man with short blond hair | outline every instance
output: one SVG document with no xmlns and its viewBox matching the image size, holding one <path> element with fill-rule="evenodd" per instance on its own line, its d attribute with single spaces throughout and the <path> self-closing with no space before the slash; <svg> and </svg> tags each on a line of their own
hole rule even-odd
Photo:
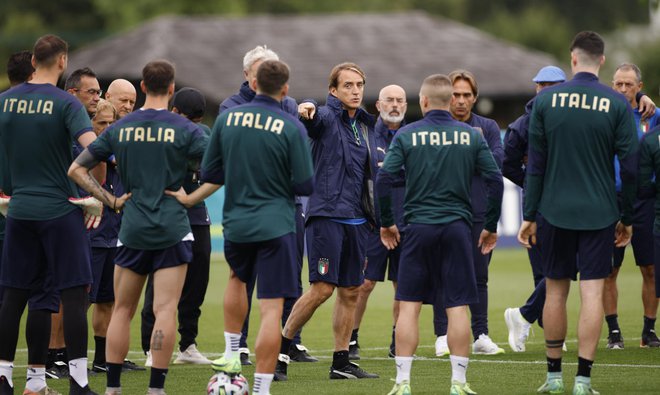
<svg viewBox="0 0 660 395">
<path fill-rule="evenodd" d="M 419 100 L 424 118 L 400 129 L 394 139 L 379 172 L 376 187 L 380 208 L 381 240 L 388 249 L 394 249 L 400 243 L 400 233 L 394 219 L 392 208 L 392 186 L 403 166 L 405 168 L 406 188 L 404 208 L 407 225 L 406 238 L 402 248 L 396 300 L 400 301 L 400 310 L 396 325 L 396 382 L 389 395 L 406 395 L 411 393 L 410 376 L 414 353 L 419 341 L 418 321 L 422 303 L 441 292 L 449 322 L 447 334 L 452 370 L 450 395 L 476 394 L 467 384 L 466 375 L 469 360 L 470 336 L 468 305 L 478 300 L 478 294 L 472 261 L 473 256 L 471 192 L 473 177 L 479 173 L 484 181 L 488 198 L 484 226 L 478 238 L 479 253 L 488 254 L 495 246 L 503 189 L 502 176 L 490 150 L 481 134 L 467 124 L 454 120 L 449 111 L 453 88 L 448 76 L 437 74 L 426 77 L 420 89 Z"/>
</svg>

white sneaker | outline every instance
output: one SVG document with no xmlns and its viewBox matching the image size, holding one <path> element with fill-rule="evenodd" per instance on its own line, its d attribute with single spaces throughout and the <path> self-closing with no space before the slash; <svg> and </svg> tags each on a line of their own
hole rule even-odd
<svg viewBox="0 0 660 395">
<path fill-rule="evenodd" d="M 473 344 L 473 354 L 491 355 L 502 354 L 506 352 L 501 348 L 491 340 L 489 336 L 485 334 L 481 334 L 477 340 Z"/>
<path fill-rule="evenodd" d="M 145 367 L 152 367 L 152 355 L 150 351 L 147 351 L 146 354 L 147 357 L 145 363 Z"/>
<path fill-rule="evenodd" d="M 177 357 L 174 361 L 174 364 L 210 364 L 213 362 L 207 358 L 200 353 L 197 349 L 195 344 L 191 344 L 185 351 L 181 352 L 179 350 Z"/>
<path fill-rule="evenodd" d="M 448 347 L 447 339 L 447 335 L 443 335 L 445 336 L 438 336 L 435 343 L 435 348 L 436 356 L 440 357 L 444 357 L 450 355 L 450 351 Z"/>
<path fill-rule="evenodd" d="M 508 337 L 508 342 L 513 352 L 523 352 L 526 350 L 525 343 L 528 338 L 531 324 L 527 322 L 521 314 L 519 308 L 507 308 L 504 313 L 504 317 L 509 332 Z"/>
</svg>

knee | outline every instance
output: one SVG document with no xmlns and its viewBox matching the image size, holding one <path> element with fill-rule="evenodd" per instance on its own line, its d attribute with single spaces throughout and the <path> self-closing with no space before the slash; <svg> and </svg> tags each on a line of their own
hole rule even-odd
<svg viewBox="0 0 660 395">
<path fill-rule="evenodd" d="M 356 286 L 353 287 L 340 288 L 340 292 L 338 294 L 338 301 L 342 303 L 354 304 L 357 302 L 358 296 L 360 292 L 361 286 Z"/>
<path fill-rule="evenodd" d="M 335 286 L 328 283 L 318 282 L 314 283 L 310 289 L 310 293 L 316 304 L 319 305 L 325 302 L 334 292 Z"/>
<path fill-rule="evenodd" d="M 161 317 L 168 317 L 166 316 L 176 317 L 177 307 L 177 303 L 155 303 L 153 307 L 154 314 L 156 318 Z"/>
<path fill-rule="evenodd" d="M 365 279 L 363 285 L 359 288 L 359 292 L 364 295 L 369 295 L 374 289 L 376 285 L 376 281 Z"/>
<path fill-rule="evenodd" d="M 643 278 L 646 282 L 647 281 L 653 282 L 655 277 L 654 271 L 654 265 L 650 265 L 646 266 L 640 266 L 640 270 Z"/>
</svg>

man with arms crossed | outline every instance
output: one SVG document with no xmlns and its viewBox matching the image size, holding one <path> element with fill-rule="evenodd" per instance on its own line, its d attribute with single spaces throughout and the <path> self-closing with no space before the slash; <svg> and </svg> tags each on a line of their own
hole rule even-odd
<svg viewBox="0 0 660 395">
<path fill-rule="evenodd" d="M 596 394 L 591 385 L 591 371 L 602 325 L 604 279 L 610 274 L 614 244 L 622 246 L 630 242 L 635 191 L 637 135 L 631 106 L 621 94 L 598 82 L 598 72 L 604 61 L 604 42 L 598 33 L 586 31 L 577 34 L 571 45 L 571 65 L 574 78 L 569 82 L 545 89 L 538 94 L 530 118 L 528 163 L 523 221 L 518 236 L 519 241 L 528 248 L 538 240 L 546 279 L 546 299 L 543 316 L 548 373 L 546 381 L 537 391 L 543 393 L 561 393 L 564 388 L 561 369 L 562 347 L 567 331 L 566 305 L 571 282 L 580 273 L 581 308 L 578 330 L 578 367 L 572 394 Z M 622 192 L 622 210 L 618 209 L 613 173 L 614 153 L 618 156 L 621 166 Z"/>
<path fill-rule="evenodd" d="M 247 298 L 246 283 L 256 274 L 261 323 L 256 342 L 256 369 L 253 394 L 269 394 L 278 354 L 280 321 L 284 298 L 297 294 L 296 233 L 294 215 L 294 195 L 309 195 L 313 185 L 313 171 L 311 157 L 304 128 L 298 120 L 281 109 L 281 103 L 288 90 L 289 67 L 280 61 L 268 60 L 261 64 L 251 85 L 257 94 L 252 101 L 223 112 L 216 120 L 209 145 L 202 164 L 202 185 L 190 195 L 181 190 L 175 194 L 182 203 L 190 208 L 225 184 L 226 189 L 223 217 L 225 240 L 225 255 L 231 269 L 224 298 L 225 352 L 222 358 L 213 362 L 214 369 L 231 374 L 240 373 L 239 345 L 242 325 L 247 313 Z"/>
<path fill-rule="evenodd" d="M 70 177 L 84 189 L 113 209 L 119 209 L 133 192 L 133 197 L 127 202 L 120 229 L 114 277 L 115 303 L 107 334 L 106 358 L 107 362 L 107 395 L 121 394 L 120 378 L 124 359 L 128 352 L 130 336 L 129 326 L 138 304 L 143 286 L 149 273 L 154 273 L 154 312 L 156 319 L 152 336 L 151 350 L 153 359 L 148 394 L 164 394 L 164 384 L 176 337 L 176 312 L 188 264 L 192 257 L 192 235 L 185 208 L 173 198 L 163 194 L 164 189 L 179 189 L 184 181 L 188 161 L 202 156 L 208 140 L 204 132 L 195 124 L 185 118 L 167 111 L 168 102 L 174 91 L 175 70 L 172 64 L 164 60 L 148 62 L 142 71 L 141 89 L 146 93 L 146 101 L 141 110 L 130 114 L 116 122 L 79 156 L 69 170 Z M 114 154 L 126 193 L 118 199 L 88 176 L 88 170 L 98 162 L 105 160 Z"/>
<path fill-rule="evenodd" d="M 483 229 L 478 240 L 481 254 L 487 254 L 495 247 L 503 188 L 502 176 L 490 150 L 482 135 L 468 125 L 452 119 L 448 109 L 453 92 L 451 80 L 445 75 L 436 74 L 426 78 L 420 90 L 420 105 L 424 118 L 401 129 L 395 137 L 378 176 L 377 191 L 381 213 L 381 239 L 387 248 L 392 249 L 397 246 L 400 236 L 392 214 L 391 186 L 403 165 L 406 176 L 405 216 L 407 221 L 406 240 L 402 248 L 398 286 L 395 298 L 400 301 L 400 311 L 396 326 L 396 383 L 390 395 L 410 394 L 410 372 L 414 353 L 418 343 L 418 323 L 422 302 L 435 295 L 437 288 L 443 293 L 449 323 L 447 332 L 452 370 L 451 395 L 474 394 L 466 382 L 470 337 L 470 325 L 467 306 L 478 298 L 474 268 L 471 230 L 472 212 L 470 201 L 472 178 L 479 172 L 486 185 L 488 201 Z"/>
</svg>

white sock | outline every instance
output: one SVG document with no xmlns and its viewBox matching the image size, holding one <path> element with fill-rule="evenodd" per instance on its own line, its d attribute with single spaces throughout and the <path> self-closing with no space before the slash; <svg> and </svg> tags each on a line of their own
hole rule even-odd
<svg viewBox="0 0 660 395">
<path fill-rule="evenodd" d="M 6 379 L 9 385 L 13 388 L 12 374 L 13 374 L 13 362 L 4 361 L 0 361 L 0 376 L 4 376 Z"/>
<path fill-rule="evenodd" d="M 76 382 L 79 386 L 83 388 L 88 385 L 87 368 L 87 364 L 88 360 L 85 356 L 84 358 L 78 358 L 74 360 L 69 360 L 69 371 L 70 375 Z"/>
<path fill-rule="evenodd" d="M 224 355 L 225 359 L 231 359 L 235 358 L 239 350 L 239 346 L 241 335 L 240 333 L 231 333 L 224 331 L 225 343 L 225 350 Z"/>
<path fill-rule="evenodd" d="M 450 355 L 450 360 L 452 368 L 452 380 L 462 384 L 466 383 L 466 373 L 468 365 L 469 359 L 468 357 L 465 357 Z"/>
<path fill-rule="evenodd" d="M 46 387 L 45 367 L 39 368 L 34 368 L 28 367 L 27 372 L 26 389 L 28 389 L 32 392 L 38 392 L 42 389 Z"/>
<path fill-rule="evenodd" d="M 397 370 L 396 383 L 398 384 L 404 381 L 410 381 L 410 376 L 411 368 L 413 357 L 409 357 L 395 356 L 395 362 Z"/>
<path fill-rule="evenodd" d="M 273 380 L 274 374 L 254 373 L 253 395 L 269 395 L 270 387 Z"/>
</svg>

